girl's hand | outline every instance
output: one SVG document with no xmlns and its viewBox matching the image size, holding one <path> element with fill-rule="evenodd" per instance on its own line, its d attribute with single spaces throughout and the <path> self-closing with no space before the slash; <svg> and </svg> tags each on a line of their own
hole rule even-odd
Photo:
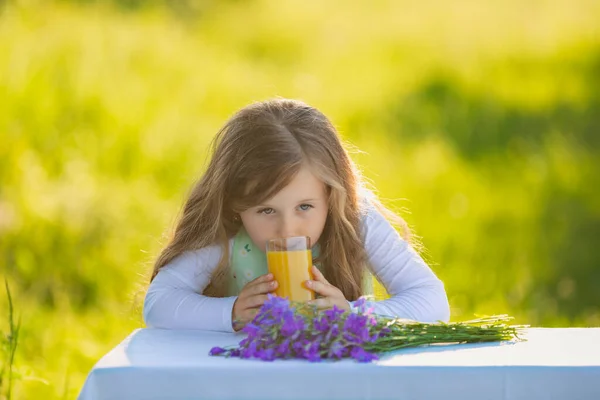
<svg viewBox="0 0 600 400">
<path fill-rule="evenodd" d="M 232 321 L 234 330 L 238 331 L 254 318 L 260 308 L 267 299 L 267 293 L 273 292 L 277 287 L 277 282 L 273 280 L 273 275 L 270 273 L 261 276 L 246 284 L 241 291 L 234 304 L 232 312 Z"/>
<path fill-rule="evenodd" d="M 350 310 L 350 305 L 340 290 L 328 282 L 320 271 L 313 265 L 312 270 L 315 280 L 306 281 L 306 286 L 323 297 L 321 298 L 309 301 L 308 304 L 317 306 L 318 309 L 328 309 L 333 307 L 334 305 L 339 308 L 346 311 Z"/>
</svg>

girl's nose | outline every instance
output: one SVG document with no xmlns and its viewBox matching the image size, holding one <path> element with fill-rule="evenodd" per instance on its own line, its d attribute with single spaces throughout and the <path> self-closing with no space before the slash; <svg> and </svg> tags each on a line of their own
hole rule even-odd
<svg viewBox="0 0 600 400">
<path fill-rule="evenodd" d="M 280 231 L 280 237 L 289 237 L 300 236 L 300 232 L 298 230 L 298 224 L 292 219 L 288 218 L 284 218 L 281 222 Z"/>
</svg>

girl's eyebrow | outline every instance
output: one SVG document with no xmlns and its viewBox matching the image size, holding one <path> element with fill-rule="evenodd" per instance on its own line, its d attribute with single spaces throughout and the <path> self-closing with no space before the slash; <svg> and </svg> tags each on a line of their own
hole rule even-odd
<svg viewBox="0 0 600 400">
<path fill-rule="evenodd" d="M 316 199 L 312 199 L 312 198 L 310 199 L 305 199 L 297 201 L 298 204 L 308 202 L 314 202 L 318 200 Z M 264 204 L 260 204 L 257 206 L 255 207 L 264 208 L 276 208 L 266 203 Z"/>
</svg>

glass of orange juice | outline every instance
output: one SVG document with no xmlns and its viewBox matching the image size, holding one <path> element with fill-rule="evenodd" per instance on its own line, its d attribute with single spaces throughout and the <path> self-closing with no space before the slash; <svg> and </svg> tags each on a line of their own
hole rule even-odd
<svg viewBox="0 0 600 400">
<path fill-rule="evenodd" d="M 304 282 L 313 279 L 311 270 L 312 264 L 312 256 L 310 238 L 305 236 L 282 238 L 268 240 L 266 248 L 267 260 L 269 272 L 273 274 L 274 278 L 278 283 L 278 287 L 275 291 L 276 295 L 282 297 L 288 297 L 290 301 L 302 302 L 314 299 L 314 292 L 306 288 Z"/>
</svg>

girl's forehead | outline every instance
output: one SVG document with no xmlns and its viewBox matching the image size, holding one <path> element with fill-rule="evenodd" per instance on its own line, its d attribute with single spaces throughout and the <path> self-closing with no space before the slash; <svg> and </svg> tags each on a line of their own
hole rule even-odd
<svg viewBox="0 0 600 400">
<path fill-rule="evenodd" d="M 325 195 L 325 183 L 317 177 L 307 168 L 303 168 L 292 178 L 290 182 L 273 196 L 274 199 L 288 200 L 305 199 L 311 198 L 318 199 Z"/>
<path fill-rule="evenodd" d="M 326 185 L 320 178 L 316 176 L 310 168 L 302 166 L 289 180 L 286 185 L 275 191 L 268 191 L 273 193 L 269 198 L 262 201 L 262 203 L 274 201 L 275 202 L 299 201 L 308 199 L 319 200 L 325 197 L 326 193 Z M 261 187 L 269 186 L 274 187 L 260 178 L 248 182 L 245 192 L 250 194 L 256 191 Z M 273 182 L 274 186 L 278 182 Z"/>
</svg>

